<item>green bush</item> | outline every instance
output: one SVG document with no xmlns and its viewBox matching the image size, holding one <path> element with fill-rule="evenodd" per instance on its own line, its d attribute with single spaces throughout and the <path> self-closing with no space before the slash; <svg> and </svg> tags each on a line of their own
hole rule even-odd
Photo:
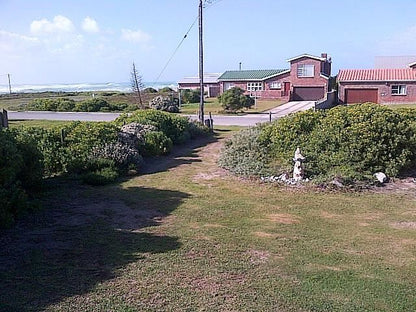
<svg viewBox="0 0 416 312">
<path fill-rule="evenodd" d="M 91 159 L 106 160 L 112 161 L 119 171 L 123 173 L 128 171 L 130 169 L 138 170 L 143 163 L 143 159 L 138 150 L 120 142 L 115 143 L 110 143 L 103 146 L 97 146 L 93 148 L 91 155 Z"/>
<path fill-rule="evenodd" d="M 240 88 L 235 87 L 226 91 L 218 97 L 219 101 L 224 109 L 225 111 L 234 112 L 235 112 L 244 108 L 249 108 L 254 105 L 254 99 L 253 99 L 247 95 L 244 94 L 245 91 Z"/>
<path fill-rule="evenodd" d="M 159 92 L 155 89 L 151 87 L 147 87 L 149 88 L 145 88 L 143 91 L 143 93 L 155 93 Z"/>
<path fill-rule="evenodd" d="M 100 169 L 90 172 L 85 173 L 82 177 L 83 182 L 94 186 L 99 186 L 109 184 L 115 182 L 119 176 L 119 175 L 116 169 L 111 167 L 105 167 L 101 169 Z"/>
<path fill-rule="evenodd" d="M 200 89 L 194 90 L 188 89 L 184 89 L 186 90 L 181 90 L 181 98 L 182 102 L 187 104 L 194 103 L 199 103 L 200 101 Z"/>
<path fill-rule="evenodd" d="M 106 111 L 110 111 L 110 107 L 109 103 L 105 100 L 100 98 L 91 98 L 93 99 L 89 99 L 79 102 L 76 103 L 74 111 L 83 112 L 91 112 Z"/>
<path fill-rule="evenodd" d="M 257 157 L 261 163 L 260 168 L 267 167 L 280 171 L 291 170 L 293 154 L 296 148 L 300 147 L 304 156 L 306 156 L 305 171 L 307 176 L 313 179 L 329 181 L 335 177 L 340 177 L 347 181 L 370 181 L 375 172 L 381 171 L 392 177 L 396 177 L 402 172 L 416 165 L 416 113 L 410 110 L 393 110 L 387 107 L 371 104 L 363 104 L 350 107 L 338 107 L 325 112 L 316 112 L 310 111 L 293 114 L 283 118 L 271 124 L 261 127 L 259 133 L 255 132 L 251 139 L 243 140 L 227 147 L 221 157 L 229 159 L 226 164 L 230 164 L 230 170 L 239 171 L 245 171 L 241 169 L 237 170 L 233 169 L 239 164 L 238 157 L 245 153 L 250 153 L 254 142 L 258 153 Z M 260 171 L 254 174 L 262 174 Z"/>
<path fill-rule="evenodd" d="M 52 176 L 66 171 L 68 162 L 70 157 L 65 147 L 62 145 L 60 129 L 57 128 L 47 129 L 36 127 L 21 127 L 13 130 L 17 138 L 26 138 L 37 144 L 37 149 L 41 152 L 44 171 L 44 176 Z"/>
<path fill-rule="evenodd" d="M 266 175 L 272 173 L 269 164 L 269 159 L 267 147 L 260 141 L 260 136 L 262 129 L 261 127 L 254 127 L 252 128 L 246 129 L 239 132 L 226 141 L 220 155 L 219 161 L 219 165 L 224 168 L 229 170 L 237 175 L 248 176 Z"/>
<path fill-rule="evenodd" d="M 159 131 L 163 132 L 167 137 L 171 139 L 174 144 L 180 144 L 186 142 L 190 137 L 189 129 L 190 127 L 190 123 L 187 118 L 165 112 L 154 110 L 142 110 L 134 112 L 129 116 L 123 115 L 116 119 L 116 124 L 121 125 L 130 123 L 135 122 L 144 125 L 150 125 L 154 126 Z"/>
<path fill-rule="evenodd" d="M 74 109 L 75 105 L 75 101 L 71 99 L 55 98 L 57 99 L 35 99 L 28 104 L 27 107 L 28 110 L 41 111 L 71 111 Z"/>
<path fill-rule="evenodd" d="M 118 127 L 114 123 L 98 122 L 74 122 L 64 128 L 65 137 L 64 144 L 70 158 L 68 162 L 68 166 L 67 170 L 70 172 L 81 172 L 85 170 L 85 166 L 92 152 L 95 147 L 104 146 L 111 143 L 115 143 L 117 140 Z"/>
<path fill-rule="evenodd" d="M 172 113 L 177 113 L 180 111 L 179 108 L 179 100 L 176 98 L 169 96 L 162 96 L 161 95 L 154 97 L 149 103 L 149 107 L 153 109 L 164 111 Z"/>
<path fill-rule="evenodd" d="M 172 88 L 168 87 L 162 87 L 164 88 L 160 88 L 158 91 L 162 93 L 174 92 L 174 90 Z"/>
<path fill-rule="evenodd" d="M 172 140 L 166 136 L 163 132 L 159 131 L 154 131 L 146 133 L 145 138 L 145 144 L 144 144 L 142 152 L 144 156 L 155 156 L 168 154 L 171 150 L 173 145 Z"/>
<path fill-rule="evenodd" d="M 33 189 L 41 183 L 42 175 L 41 156 L 36 147 L 30 139 L 16 139 L 12 132 L 0 129 L 0 197 L 1 201 L 0 210 L 0 227 L 6 227 L 11 225 L 16 218 L 32 207 L 31 203 L 28 201 L 28 197 L 32 192 Z"/>
</svg>

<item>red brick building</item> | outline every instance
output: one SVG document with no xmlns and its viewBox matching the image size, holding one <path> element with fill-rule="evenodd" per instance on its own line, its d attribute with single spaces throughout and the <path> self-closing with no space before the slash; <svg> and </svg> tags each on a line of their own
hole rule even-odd
<svg viewBox="0 0 416 312">
<path fill-rule="evenodd" d="M 339 86 L 338 95 L 340 103 L 357 103 L 370 102 L 384 104 L 416 103 L 416 62 L 408 64 L 408 68 L 403 68 L 393 69 L 389 68 L 375 69 L 362 69 L 340 70 L 337 77 L 337 81 Z"/>
<path fill-rule="evenodd" d="M 207 97 L 217 97 L 220 93 L 220 88 L 219 84 L 218 79 L 221 74 L 219 73 L 206 73 L 203 78 L 204 82 L 204 91 L 206 95 L 207 93 Z M 199 77 L 186 77 L 179 81 L 178 84 L 178 88 L 179 90 L 183 90 L 188 89 L 195 90 L 200 88 L 200 84 Z"/>
<path fill-rule="evenodd" d="M 331 71 L 331 59 L 326 56 L 328 55 L 323 53 L 320 57 L 305 54 L 286 60 L 291 64 L 289 69 L 227 71 L 218 78 L 221 93 L 233 87 L 238 87 L 246 91 L 246 94 L 263 99 L 279 99 L 284 101 L 295 100 L 318 100 L 324 98 L 328 89 L 328 84 Z"/>
</svg>

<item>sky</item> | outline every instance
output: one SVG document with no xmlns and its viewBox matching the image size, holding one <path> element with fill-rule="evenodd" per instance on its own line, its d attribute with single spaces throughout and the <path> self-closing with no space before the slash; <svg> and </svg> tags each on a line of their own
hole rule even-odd
<svg viewBox="0 0 416 312">
<path fill-rule="evenodd" d="M 196 76 L 198 72 L 198 23 L 194 24 L 174 56 L 173 53 L 197 17 L 199 0 L 59 0 L 0 0 L 0 84 L 6 84 L 7 74 L 11 75 L 12 83 L 21 84 L 128 82 L 133 61 L 145 82 L 153 82 L 160 75 L 159 82 L 176 81 L 187 76 Z M 339 69 L 373 68 L 375 56 L 389 56 L 416 55 L 416 0 L 344 0 L 340 1 L 294 0 L 212 0 L 205 4 L 204 15 L 204 72 L 223 72 L 227 70 L 237 70 L 241 61 L 243 69 L 288 69 L 287 59 L 306 53 L 319 56 L 324 52 L 332 57 L 333 65 L 332 75 L 336 75 Z M 171 56 L 172 58 L 166 69 L 162 71 Z"/>
</svg>

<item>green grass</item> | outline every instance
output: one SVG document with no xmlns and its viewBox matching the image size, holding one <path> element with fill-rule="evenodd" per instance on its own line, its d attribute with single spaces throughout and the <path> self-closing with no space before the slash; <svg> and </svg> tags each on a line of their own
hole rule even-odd
<svg viewBox="0 0 416 312">
<path fill-rule="evenodd" d="M 393 109 L 406 108 L 410 108 L 415 109 L 416 107 L 416 103 L 412 103 L 414 104 L 395 104 L 385 105 L 388 106 L 388 107 Z"/>
<path fill-rule="evenodd" d="M 34 127 L 49 128 L 60 127 L 71 123 L 73 121 L 63 121 L 43 120 L 10 120 L 9 123 L 9 128 L 13 128 L 21 126 Z"/>
<path fill-rule="evenodd" d="M 217 168 L 215 161 L 220 144 L 213 144 L 204 149 L 200 148 L 178 155 L 161 170 L 131 178 L 119 184 L 97 188 L 73 185 L 65 180 L 52 183 L 43 214 L 34 217 L 39 222 L 28 229 L 37 245 L 21 253 L 14 253 L 18 259 L 0 272 L 0 311 L 328 311 L 414 311 L 416 296 L 416 241 L 414 228 L 399 226 L 401 221 L 416 222 L 416 204 L 414 194 L 339 193 L 318 191 L 313 189 L 288 189 L 236 178 Z M 21 238 L 18 229 L 8 246 L 12 251 L 27 243 Z M 54 250 L 43 247 L 42 233 L 47 236 L 46 246 L 59 245 Z M 217 135 L 224 136 L 230 133 L 223 129 Z M 86 222 L 77 222 L 73 215 L 77 215 Z M 54 231 L 46 230 L 53 225 Z"/>
<path fill-rule="evenodd" d="M 278 100 L 273 101 L 265 100 L 258 100 L 256 108 L 254 105 L 251 109 L 244 110 L 244 113 L 258 113 L 275 107 L 284 104 Z M 206 113 L 221 114 L 225 114 L 222 107 L 217 98 L 210 98 L 205 101 L 204 106 L 204 112 Z M 197 114 L 199 109 L 199 103 L 193 103 L 189 104 L 182 104 L 181 109 L 181 113 L 188 114 Z"/>
</svg>

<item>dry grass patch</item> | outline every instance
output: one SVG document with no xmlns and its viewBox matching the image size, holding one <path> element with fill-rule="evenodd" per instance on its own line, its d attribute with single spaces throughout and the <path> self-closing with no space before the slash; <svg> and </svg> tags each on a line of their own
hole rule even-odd
<svg viewBox="0 0 416 312">
<path fill-rule="evenodd" d="M 267 216 L 268 220 L 276 223 L 285 224 L 296 224 L 300 222 L 298 218 L 298 217 L 295 216 L 287 213 L 282 213 L 278 214 L 270 214 Z"/>
</svg>

